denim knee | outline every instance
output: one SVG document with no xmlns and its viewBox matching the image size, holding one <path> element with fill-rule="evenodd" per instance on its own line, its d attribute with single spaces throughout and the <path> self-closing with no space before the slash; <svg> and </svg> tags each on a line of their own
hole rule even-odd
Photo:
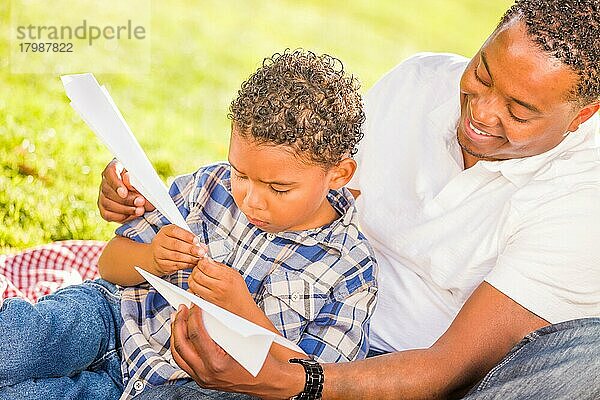
<svg viewBox="0 0 600 400">
<path fill-rule="evenodd" d="M 495 367 L 488 373 L 484 379 L 471 390 L 465 399 L 545 399 L 550 397 L 554 399 L 600 399 L 600 317 L 574 320 L 548 326 L 529 334 Z"/>
<path fill-rule="evenodd" d="M 100 368 L 105 365 L 113 365 L 112 356 L 120 350 L 118 334 L 121 326 L 120 307 L 120 294 L 117 287 L 101 279 L 67 287 L 42 298 L 34 305 L 20 299 L 10 299 L 5 301 L 0 311 L 0 331 L 4 337 L 0 344 L 0 387 L 11 385 L 30 379 L 40 379 L 48 377 L 70 376 L 90 368 Z"/>
</svg>

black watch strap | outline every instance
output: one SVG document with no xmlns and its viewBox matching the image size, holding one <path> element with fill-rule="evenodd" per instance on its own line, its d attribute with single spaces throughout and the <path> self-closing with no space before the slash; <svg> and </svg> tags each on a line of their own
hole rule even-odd
<svg viewBox="0 0 600 400">
<path fill-rule="evenodd" d="M 294 363 L 301 364 L 304 368 L 306 377 L 305 382 L 304 390 L 297 395 L 292 397 L 290 400 L 320 400 L 322 395 L 324 376 L 323 370 L 321 366 L 318 362 L 308 359 L 300 359 L 294 358 L 289 360 L 289 363 Z"/>
</svg>

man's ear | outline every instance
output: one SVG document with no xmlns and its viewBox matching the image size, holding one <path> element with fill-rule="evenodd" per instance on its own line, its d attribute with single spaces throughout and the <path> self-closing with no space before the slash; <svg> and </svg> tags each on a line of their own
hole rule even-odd
<svg viewBox="0 0 600 400">
<path fill-rule="evenodd" d="M 342 160 L 336 165 L 330 169 L 329 173 L 331 177 L 329 185 L 330 189 L 336 190 L 343 187 L 350 181 L 354 174 L 357 168 L 357 165 L 355 160 L 349 157 L 347 157 Z"/>
<path fill-rule="evenodd" d="M 589 105 L 580 110 L 576 117 L 573 120 L 569 126 L 568 129 L 569 132 L 575 132 L 579 127 L 579 125 L 585 122 L 597 113 L 600 108 L 600 102 L 596 102 Z"/>
</svg>

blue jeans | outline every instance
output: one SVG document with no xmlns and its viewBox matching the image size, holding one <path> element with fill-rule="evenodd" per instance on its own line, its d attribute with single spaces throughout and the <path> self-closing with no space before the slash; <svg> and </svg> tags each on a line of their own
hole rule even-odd
<svg viewBox="0 0 600 400">
<path fill-rule="evenodd" d="M 483 380 L 473 387 L 463 400 L 518 400 L 564 399 L 593 400 L 600 399 L 600 318 L 590 318 L 570 321 L 545 327 L 529 334 L 494 368 L 486 376 Z M 162 386 L 143 393 L 133 400 L 184 400 L 215 399 L 246 400 L 255 398 L 246 395 L 218 392 L 201 388 L 194 382 L 179 386 Z M 352 398 L 351 391 L 347 398 Z M 348 388 L 353 385 L 349 381 Z"/>
<path fill-rule="evenodd" d="M 480 381 L 463 399 L 468 400 L 511 399 L 527 400 L 548 399 L 560 399 L 595 400 L 600 399 L 600 318 L 589 318 L 569 321 L 545 327 L 529 334 L 509 352 L 509 354 Z"/>
<path fill-rule="evenodd" d="M 42 298 L 34 306 L 20 299 L 7 299 L 0 309 L 0 400 L 41 399 L 45 400 L 96 399 L 118 399 L 123 390 L 120 363 L 120 346 L 119 331 L 121 326 L 120 303 L 120 293 L 116 286 L 101 279 L 67 287 Z"/>
</svg>

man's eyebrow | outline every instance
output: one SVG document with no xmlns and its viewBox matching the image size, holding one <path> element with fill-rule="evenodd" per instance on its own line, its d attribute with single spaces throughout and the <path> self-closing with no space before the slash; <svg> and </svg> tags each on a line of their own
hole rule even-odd
<svg viewBox="0 0 600 400">
<path fill-rule="evenodd" d="M 293 181 L 288 182 L 284 181 L 271 181 L 259 180 L 260 182 L 271 185 L 284 186 L 289 186 L 294 185 L 298 182 L 291 182 Z M 232 168 L 238 172 L 239 173 L 243 175 L 244 173 L 234 166 L 234 165 L 229 158 L 228 161 Z"/>
<path fill-rule="evenodd" d="M 538 108 L 533 105 L 523 101 L 510 96 L 509 95 L 509 99 L 514 102 L 526 108 L 535 113 L 540 114 L 541 114 L 541 112 Z"/>
<path fill-rule="evenodd" d="M 531 104 L 511 96 L 508 96 L 508 99 L 522 106 L 535 113 L 540 114 L 541 114 L 541 111 L 535 106 Z M 482 61 L 486 70 L 492 81 L 493 83 L 493 78 L 491 73 L 489 67 L 486 56 L 484 51 L 482 51 L 480 55 Z"/>
</svg>

